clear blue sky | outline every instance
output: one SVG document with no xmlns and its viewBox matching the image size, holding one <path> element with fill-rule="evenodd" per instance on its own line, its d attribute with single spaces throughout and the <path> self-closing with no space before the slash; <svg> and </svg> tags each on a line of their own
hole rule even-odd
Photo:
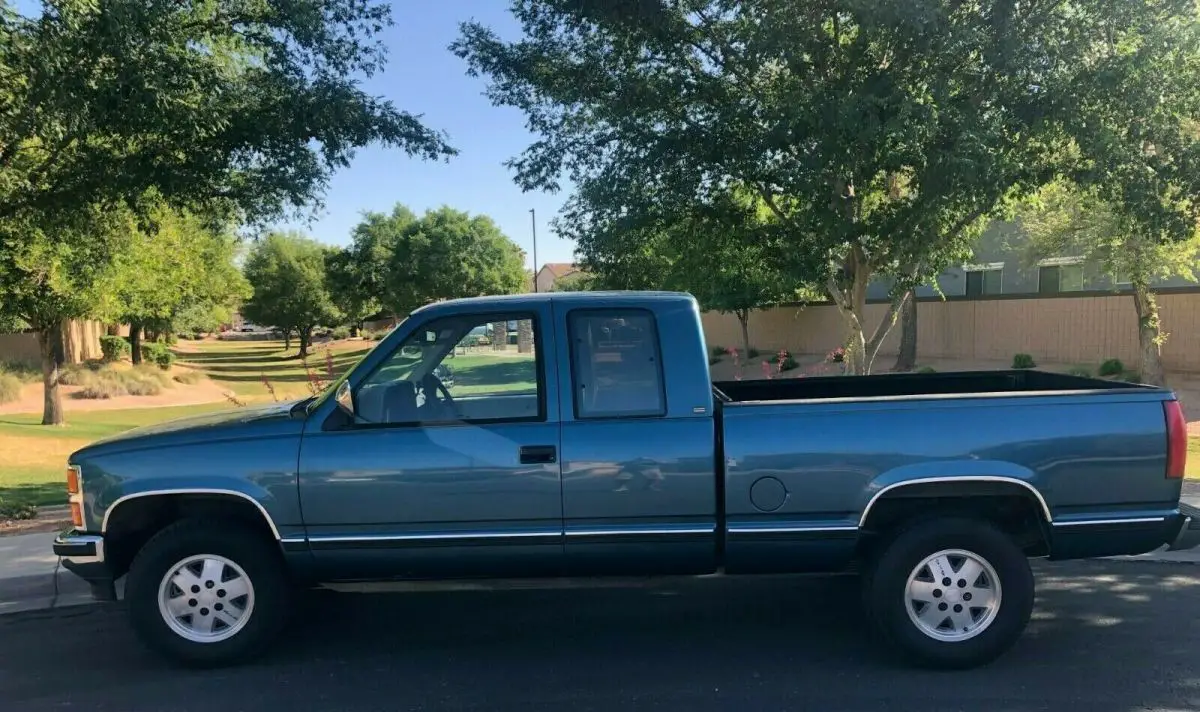
<svg viewBox="0 0 1200 712">
<path fill-rule="evenodd" d="M 567 194 L 523 193 L 514 183 L 511 171 L 501 164 L 522 151 L 534 137 L 525 129 L 523 114 L 511 108 L 493 107 L 483 93 L 486 81 L 466 76 L 466 64 L 446 49 L 458 35 L 458 23 L 473 19 L 490 26 L 506 38 L 517 38 L 520 28 L 507 11 L 508 3 L 502 0 L 453 0 L 441 3 L 412 0 L 398 0 L 391 5 L 395 24 L 381 37 L 390 51 L 384 72 L 364 83 L 364 90 L 391 100 L 400 108 L 422 116 L 427 126 L 445 131 L 459 155 L 442 164 L 409 159 L 402 151 L 371 147 L 359 151 L 351 166 L 334 175 L 325 198 L 325 207 L 312 223 L 288 225 L 306 231 L 321 241 L 344 245 L 363 211 L 387 211 L 399 201 L 418 213 L 443 205 L 492 217 L 506 234 L 525 250 L 532 267 L 530 208 L 535 208 L 538 226 L 538 258 L 540 263 L 572 261 L 573 245 L 551 233 L 549 223 L 566 198 Z"/>
</svg>

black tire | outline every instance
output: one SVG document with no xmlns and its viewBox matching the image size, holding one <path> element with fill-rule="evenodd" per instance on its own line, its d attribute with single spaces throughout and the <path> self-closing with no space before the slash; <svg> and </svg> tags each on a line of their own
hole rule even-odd
<svg viewBox="0 0 1200 712">
<path fill-rule="evenodd" d="M 1009 536 L 987 522 L 964 518 L 946 517 L 924 521 L 904 530 L 874 558 L 863 579 L 865 608 L 877 631 L 904 659 L 925 667 L 945 669 L 966 669 L 991 662 L 1013 646 L 1028 624 L 1034 604 L 1034 581 L 1027 557 Z M 986 560 L 995 571 L 1000 583 L 1001 599 L 999 609 L 991 623 L 974 637 L 958 641 L 938 640 L 923 632 L 909 617 L 906 589 L 910 573 L 928 556 L 947 549 L 966 550 Z"/>
<path fill-rule="evenodd" d="M 197 667 L 216 667 L 245 661 L 260 655 L 275 640 L 287 621 L 292 595 L 292 588 L 278 546 L 258 530 L 236 522 L 189 519 L 172 524 L 158 533 L 139 551 L 130 568 L 125 586 L 125 599 L 133 627 L 139 638 L 151 649 L 185 665 Z M 243 628 L 230 638 L 217 642 L 197 642 L 186 639 L 172 629 L 160 613 L 158 599 L 160 584 L 171 568 L 188 557 L 204 554 L 217 555 L 236 563 L 251 581 L 254 593 L 254 605 Z"/>
</svg>

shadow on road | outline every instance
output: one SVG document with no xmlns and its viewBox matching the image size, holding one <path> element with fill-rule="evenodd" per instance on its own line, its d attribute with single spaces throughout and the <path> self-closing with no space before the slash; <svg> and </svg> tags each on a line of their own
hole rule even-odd
<svg viewBox="0 0 1200 712">
<path fill-rule="evenodd" d="M 1032 710 L 1082 706 L 1090 711 L 1200 708 L 1200 569 L 1162 564 L 1083 562 L 1039 565 L 1041 589 L 1034 624 L 1014 651 L 986 669 L 952 673 L 913 670 L 882 652 L 863 625 L 854 579 L 776 578 L 662 582 L 627 588 L 431 592 L 363 595 L 322 593 L 306 601 L 289 632 L 269 658 L 248 666 L 209 673 L 175 670 L 139 648 L 125 626 L 123 611 L 109 607 L 0 619 L 0 695 L 23 712 L 69 702 L 81 709 L 159 710 L 218 709 L 485 709 L 489 710 L 746 709 L 917 709 Z"/>
</svg>

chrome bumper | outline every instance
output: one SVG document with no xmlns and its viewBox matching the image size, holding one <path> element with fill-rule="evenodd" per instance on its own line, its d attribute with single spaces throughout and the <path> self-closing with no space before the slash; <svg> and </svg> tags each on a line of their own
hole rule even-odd
<svg viewBox="0 0 1200 712">
<path fill-rule="evenodd" d="M 1168 546 L 1168 550 L 1173 551 L 1190 549 L 1200 546 L 1200 509 L 1181 503 L 1178 528 Z"/>
<path fill-rule="evenodd" d="M 102 536 L 82 533 L 74 530 L 59 533 L 53 544 L 53 553 L 62 558 L 64 563 L 70 570 L 73 566 L 94 565 L 102 565 L 104 561 L 104 542 Z"/>
</svg>

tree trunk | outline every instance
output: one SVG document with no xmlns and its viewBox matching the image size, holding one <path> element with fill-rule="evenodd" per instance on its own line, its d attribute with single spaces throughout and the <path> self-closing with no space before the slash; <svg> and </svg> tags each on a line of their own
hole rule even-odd
<svg viewBox="0 0 1200 712">
<path fill-rule="evenodd" d="M 313 327 L 311 326 L 307 326 L 298 328 L 299 344 L 299 358 L 306 358 L 308 355 L 308 349 L 311 342 L 311 338 Z"/>
<path fill-rule="evenodd" d="M 844 372 L 849 375 L 867 375 L 871 373 L 874 361 L 884 340 L 898 319 L 899 312 L 908 300 L 911 292 L 906 292 L 893 299 L 888 311 L 868 339 L 864 326 L 867 288 L 873 270 L 860 251 L 856 246 L 847 266 L 853 277 L 849 292 L 843 292 L 836 278 L 829 278 L 826 285 L 827 289 L 837 305 L 847 327 L 844 362 Z"/>
<path fill-rule="evenodd" d="M 750 312 L 748 309 L 735 310 L 735 314 L 740 322 L 742 335 L 743 358 L 748 359 L 751 346 L 748 324 Z"/>
<path fill-rule="evenodd" d="M 131 357 L 133 365 L 138 365 L 142 363 L 141 343 L 142 343 L 142 326 L 140 322 L 130 322 L 129 340 L 131 347 Z"/>
<path fill-rule="evenodd" d="M 1133 297 L 1138 319 L 1138 334 L 1141 365 L 1141 382 L 1150 385 L 1161 386 L 1165 385 L 1165 378 L 1161 361 L 1161 345 L 1164 338 L 1162 332 L 1156 299 L 1147 282 L 1134 280 L 1133 286 Z"/>
<path fill-rule="evenodd" d="M 909 291 L 901 310 L 901 341 L 898 356 L 893 371 L 900 372 L 907 372 L 915 369 L 917 356 L 917 308 L 914 291 Z"/>
<path fill-rule="evenodd" d="M 62 425 L 66 422 L 62 405 L 59 381 L 63 362 L 62 327 L 61 321 L 37 331 L 42 366 L 44 390 L 43 425 Z"/>
<path fill-rule="evenodd" d="M 290 350 L 291 342 L 291 336 L 292 330 L 289 328 L 283 328 L 283 334 L 285 342 L 285 350 Z"/>
</svg>

